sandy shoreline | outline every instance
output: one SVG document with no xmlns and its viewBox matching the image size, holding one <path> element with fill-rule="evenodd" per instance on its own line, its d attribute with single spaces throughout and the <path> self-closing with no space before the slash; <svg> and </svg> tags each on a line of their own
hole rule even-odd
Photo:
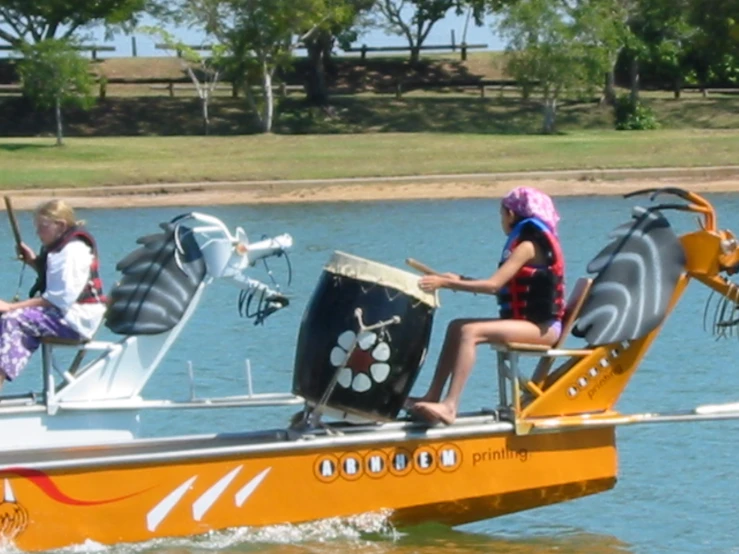
<svg viewBox="0 0 739 554">
<path fill-rule="evenodd" d="M 13 199 L 13 207 L 20 210 L 32 209 L 39 203 L 52 197 L 63 198 L 76 208 L 120 208 L 182 206 L 196 206 L 330 202 L 352 202 L 398 200 L 482 198 L 499 198 L 516 185 L 533 185 L 554 196 L 620 195 L 636 190 L 653 187 L 676 186 L 700 193 L 739 192 L 739 167 L 736 172 L 724 170 L 711 177 L 704 172 L 664 176 L 652 174 L 636 177 L 632 171 L 623 178 L 613 179 L 545 177 L 539 174 L 534 178 L 508 178 L 477 176 L 444 176 L 437 179 L 430 177 L 293 182 L 181 183 L 112 187 L 98 187 L 91 189 L 30 189 L 4 192 Z"/>
</svg>

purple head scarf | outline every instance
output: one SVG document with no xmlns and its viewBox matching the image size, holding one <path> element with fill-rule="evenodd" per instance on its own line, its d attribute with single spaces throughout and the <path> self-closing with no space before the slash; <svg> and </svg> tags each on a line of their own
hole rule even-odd
<svg viewBox="0 0 739 554">
<path fill-rule="evenodd" d="M 560 219 L 559 215 L 551 198 L 545 193 L 535 188 L 523 186 L 514 189 L 507 194 L 502 200 L 502 205 L 521 218 L 527 218 L 534 217 L 544 222 L 551 230 L 555 234 L 557 234 L 557 225 Z"/>
</svg>

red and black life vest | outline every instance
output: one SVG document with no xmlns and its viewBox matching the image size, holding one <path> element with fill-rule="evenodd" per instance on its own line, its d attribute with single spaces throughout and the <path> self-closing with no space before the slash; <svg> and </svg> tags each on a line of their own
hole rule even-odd
<svg viewBox="0 0 739 554">
<path fill-rule="evenodd" d="M 517 223 L 509 235 L 503 251 L 501 266 L 520 242 L 528 240 L 540 246 L 544 251 L 548 265 L 540 265 L 526 264 L 497 294 L 501 319 L 523 319 L 538 323 L 545 323 L 552 320 L 562 320 L 564 313 L 564 259 L 558 239 L 544 222 L 536 218 L 528 218 Z"/>
<path fill-rule="evenodd" d="M 103 285 L 99 273 L 99 258 L 95 240 L 84 228 L 73 226 L 67 230 L 53 243 L 48 247 L 42 247 L 40 252 L 36 259 L 36 268 L 39 276 L 28 294 L 32 297 L 45 292 L 47 286 L 46 279 L 47 263 L 49 254 L 59 252 L 69 243 L 76 240 L 82 241 L 92 249 L 93 259 L 90 269 L 90 275 L 87 283 L 77 300 L 78 303 L 106 303 L 107 300 L 103 292 Z"/>
</svg>

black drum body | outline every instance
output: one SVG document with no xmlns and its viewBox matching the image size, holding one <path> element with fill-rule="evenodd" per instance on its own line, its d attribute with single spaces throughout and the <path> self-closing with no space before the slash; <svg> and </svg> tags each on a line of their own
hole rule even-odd
<svg viewBox="0 0 739 554">
<path fill-rule="evenodd" d="M 407 272 L 336 251 L 325 267 L 303 317 L 298 338 L 293 378 L 293 393 L 302 396 L 312 406 L 320 405 L 323 413 L 351 421 L 384 421 L 396 418 L 416 379 L 426 354 L 432 327 L 434 311 L 437 305 L 436 296 L 422 292 L 417 285 L 418 277 Z"/>
</svg>

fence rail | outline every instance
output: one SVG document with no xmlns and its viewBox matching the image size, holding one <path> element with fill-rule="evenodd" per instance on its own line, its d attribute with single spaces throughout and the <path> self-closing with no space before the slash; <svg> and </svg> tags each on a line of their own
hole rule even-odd
<svg viewBox="0 0 739 554">
<path fill-rule="evenodd" d="M 407 79 L 397 79 L 390 89 L 386 89 L 386 93 L 394 91 L 396 98 L 401 98 L 404 93 L 416 90 L 459 89 L 478 89 L 480 92 L 480 97 L 484 99 L 487 88 L 496 88 L 503 91 L 505 88 L 520 89 L 521 85 L 515 80 L 486 79 L 468 78 L 453 78 L 431 81 L 423 81 Z M 538 83 L 531 83 L 535 87 Z"/>
<path fill-rule="evenodd" d="M 405 94 L 417 90 L 478 90 L 482 99 L 490 89 L 499 90 L 522 91 L 522 84 L 510 79 L 489 79 L 470 77 L 430 80 L 423 80 L 403 77 L 390 79 L 384 84 L 378 84 L 374 87 L 356 88 L 349 86 L 330 88 L 329 93 L 333 95 L 350 95 L 370 91 L 380 94 L 394 94 L 399 100 Z M 128 78 L 122 77 L 98 78 L 99 98 L 106 98 L 108 85 L 114 85 L 146 87 L 150 90 L 166 91 L 171 98 L 177 96 L 177 92 L 195 91 L 195 86 L 189 78 L 183 75 L 182 77 L 164 78 Z M 719 88 L 688 86 L 683 88 L 684 92 L 693 93 L 739 95 L 739 88 Z M 273 91 L 283 97 L 304 91 L 304 85 L 280 82 L 273 85 Z M 16 82 L 0 83 L 0 95 L 16 95 L 22 93 L 22 85 Z M 217 91 L 231 90 L 231 97 L 236 98 L 241 92 L 237 86 L 230 81 L 222 80 L 216 86 Z M 538 89 L 539 82 L 526 83 L 530 89 Z"/>
<path fill-rule="evenodd" d="M 471 49 L 488 49 L 488 44 L 468 44 L 464 42 L 457 44 L 453 42 L 449 44 L 433 45 L 421 45 L 417 50 L 424 51 L 450 51 L 455 52 L 459 50 L 462 61 L 467 60 L 467 51 Z M 376 52 L 409 52 L 413 49 L 409 46 L 394 46 L 372 47 L 363 44 L 363 46 L 343 48 L 342 51 L 349 53 L 359 53 L 362 60 L 366 59 L 367 53 Z M 177 57 L 182 57 L 183 49 L 166 43 L 156 43 L 155 48 L 161 50 L 176 51 Z M 213 49 L 214 45 L 210 44 L 206 44 L 194 45 L 191 44 L 183 46 L 196 51 L 208 51 Z"/>
<path fill-rule="evenodd" d="M 467 50 L 472 49 L 488 49 L 488 44 L 468 44 L 464 42 L 458 45 L 454 43 L 441 45 L 420 45 L 417 50 L 426 51 L 432 50 L 439 51 L 450 51 L 454 52 L 459 49 L 462 62 L 467 60 Z M 368 47 L 365 43 L 360 47 L 350 47 L 342 50 L 345 52 L 355 53 L 359 51 L 361 60 L 365 60 L 367 53 L 374 52 L 411 52 L 411 46 L 396 46 L 374 47 Z"/>
<path fill-rule="evenodd" d="M 183 50 L 175 46 L 163 43 L 158 43 L 154 45 L 156 49 L 160 50 L 164 50 L 168 51 L 175 50 L 178 58 L 182 57 Z M 198 45 L 182 45 L 192 50 L 199 51 L 209 51 L 213 49 L 214 45 L 208 44 L 202 44 Z"/>
<path fill-rule="evenodd" d="M 91 54 L 91 59 L 96 60 L 98 59 L 98 52 L 112 52 L 116 50 L 116 47 L 111 45 L 79 45 L 74 48 L 79 51 L 89 51 Z M 10 45 L 0 45 L 0 51 L 18 51 L 17 47 Z"/>
<path fill-rule="evenodd" d="M 175 97 L 175 90 L 185 90 L 194 91 L 196 88 L 192 82 L 186 83 L 182 83 L 171 81 L 164 83 L 161 82 L 148 85 L 151 90 L 167 90 L 170 97 Z M 236 85 L 225 82 L 214 85 L 214 90 L 231 90 L 231 96 L 235 98 L 238 97 L 238 88 Z"/>
<path fill-rule="evenodd" d="M 148 86 L 152 90 L 167 90 L 170 97 L 176 97 L 176 91 L 194 91 L 196 88 L 192 82 L 185 83 L 172 81 L 166 82 L 159 81 Z M 304 91 L 304 85 L 290 85 L 283 83 L 273 84 L 272 90 L 281 96 L 286 97 L 291 93 L 300 92 Z M 216 85 L 215 90 L 231 90 L 231 96 L 236 99 L 239 94 L 239 89 L 235 84 L 224 81 Z M 258 90 L 259 87 L 253 87 L 254 90 Z"/>
</svg>

